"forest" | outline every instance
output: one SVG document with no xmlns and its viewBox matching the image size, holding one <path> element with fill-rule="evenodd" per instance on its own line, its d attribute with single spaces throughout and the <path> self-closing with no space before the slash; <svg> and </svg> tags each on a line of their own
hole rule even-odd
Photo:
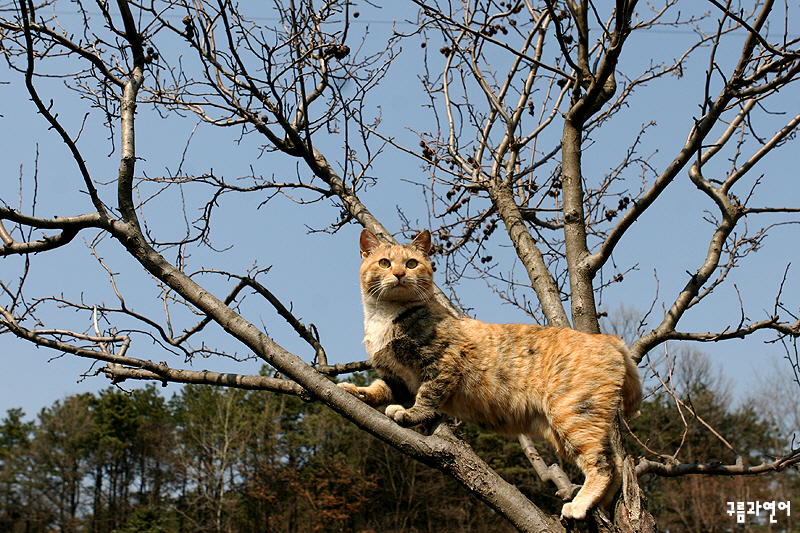
<svg viewBox="0 0 800 533">
<path fill-rule="evenodd" d="M 229 532 L 509 532 L 515 529 L 444 473 L 423 465 L 364 432 L 320 403 L 268 392 L 187 384 L 168 398 L 153 385 L 129 391 L 112 386 L 100 392 L 67 397 L 42 410 L 32 421 L 19 409 L 10 409 L 0 423 L 0 531 L 11 533 L 68 532 L 116 533 Z M 704 353 L 690 352 L 684 370 L 675 379 L 675 392 L 657 384 L 650 392 L 639 415 L 625 432 L 626 447 L 634 456 L 662 458 L 661 452 L 673 450 L 701 461 L 740 458 L 747 467 L 769 460 L 786 445 L 780 424 L 764 416 L 756 398 L 734 403 Z M 798 531 L 797 522 L 789 512 L 775 511 L 772 525 L 765 511 L 738 524 L 727 502 L 790 502 L 790 508 L 800 509 L 800 477 L 795 469 L 758 477 L 689 476 L 681 479 L 645 474 L 640 480 L 660 531 L 683 532 L 752 531 Z M 534 473 L 519 444 L 467 425 L 458 429 L 481 458 L 549 513 L 557 515 L 562 503 Z M 540 448 L 548 463 L 559 460 L 544 444 Z M 352 379 L 360 385 L 370 376 L 357 373 Z M 575 478 L 579 474 L 571 465 L 561 464 Z M 638 435 L 650 435 L 645 443 Z"/>
</svg>

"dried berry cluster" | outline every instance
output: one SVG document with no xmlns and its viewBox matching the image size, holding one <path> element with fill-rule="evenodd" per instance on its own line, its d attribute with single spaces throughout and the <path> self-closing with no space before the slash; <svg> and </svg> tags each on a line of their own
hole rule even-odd
<svg viewBox="0 0 800 533">
<path fill-rule="evenodd" d="M 619 199 L 618 209 L 607 209 L 604 214 L 605 218 L 610 222 L 616 217 L 619 211 L 626 209 L 629 204 L 631 200 L 629 197 L 623 197 Z"/>
<path fill-rule="evenodd" d="M 504 35 L 508 35 L 508 30 L 504 25 L 498 24 L 495 24 L 484 27 L 480 33 L 489 37 L 493 37 L 495 35 L 499 32 Z"/>
<path fill-rule="evenodd" d="M 159 55 L 151 45 L 147 49 L 147 54 L 144 58 L 145 63 L 149 64 L 153 62 L 154 61 L 158 60 L 159 56 Z"/>
<path fill-rule="evenodd" d="M 350 48 L 346 45 L 342 44 L 334 44 L 326 47 L 323 52 L 322 56 L 325 58 L 334 57 L 339 60 L 343 59 L 348 56 L 350 52 Z"/>
<path fill-rule="evenodd" d="M 562 184 L 560 178 L 554 177 L 550 188 L 547 193 L 550 196 L 554 198 L 558 197 L 559 191 L 562 187 Z"/>
<path fill-rule="evenodd" d="M 420 141 L 419 145 L 423 148 L 422 152 L 422 156 L 426 159 L 430 161 L 435 161 L 435 153 L 424 141 Z"/>
<path fill-rule="evenodd" d="M 194 37 L 194 33 L 193 18 L 190 14 L 181 19 L 185 27 L 184 28 L 184 33 L 188 41 L 192 41 Z"/>
</svg>

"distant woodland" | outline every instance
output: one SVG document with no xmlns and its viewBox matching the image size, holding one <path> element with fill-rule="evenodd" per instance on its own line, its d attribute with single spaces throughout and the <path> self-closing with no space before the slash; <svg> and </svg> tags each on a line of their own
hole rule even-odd
<svg viewBox="0 0 800 533">
<path fill-rule="evenodd" d="M 265 392 L 186 385 L 168 399 L 154 385 L 129 392 L 117 388 L 65 398 L 42 410 L 32 421 L 19 409 L 10 409 L 0 423 L 0 531 L 12 533 L 67 532 L 117 533 L 228 532 L 509 532 L 515 529 L 445 474 L 420 464 L 372 437 L 320 403 L 306 403 L 296 397 Z M 715 457 L 734 463 L 737 452 L 746 466 L 765 462 L 787 445 L 778 427 L 761 416 L 756 401 L 733 404 L 722 387 L 718 387 L 702 357 L 680 378 L 677 397 L 658 388 L 646 398 L 641 414 L 626 431 L 627 449 L 635 456 L 666 460 L 662 452 L 685 454 L 702 461 Z M 661 531 L 679 532 L 750 531 L 798 531 L 797 518 L 776 512 L 777 525 L 770 526 L 762 510 L 760 520 L 749 515 L 743 526 L 727 513 L 728 501 L 791 501 L 795 514 L 800 512 L 800 478 L 795 471 L 756 477 L 694 475 L 677 479 L 647 475 L 640 478 Z M 561 506 L 553 487 L 543 484 L 533 472 L 518 442 L 482 432 L 470 425 L 457 428 L 477 454 L 546 511 L 557 514 Z M 549 464 L 559 460 L 544 444 L 539 447 Z M 564 463 L 569 474 L 576 480 L 579 473 Z M 355 375 L 352 379 L 362 382 L 369 376 Z"/>
</svg>

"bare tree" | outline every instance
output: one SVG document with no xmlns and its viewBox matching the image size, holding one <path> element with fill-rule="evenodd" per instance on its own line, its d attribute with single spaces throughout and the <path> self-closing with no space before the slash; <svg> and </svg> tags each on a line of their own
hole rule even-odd
<svg viewBox="0 0 800 533">
<path fill-rule="evenodd" d="M 521 531 L 557 531 L 564 528 L 480 460 L 444 423 L 426 435 L 400 427 L 333 385 L 327 376 L 368 368 L 364 361 L 330 365 L 316 328 L 303 323 L 263 282 L 265 269 L 220 267 L 213 234 L 220 206 L 228 197 L 257 198 L 253 211 L 280 196 L 302 205 L 324 201 L 334 206 L 331 233 L 354 221 L 390 242 L 395 238 L 361 200 L 375 180 L 373 168 L 390 145 L 415 156 L 429 176 L 411 180 L 422 184 L 454 313 L 461 313 L 454 283 L 473 274 L 506 285 L 498 294 L 548 324 L 599 332 L 597 297 L 606 285 L 624 278 L 610 262 L 634 225 L 683 173 L 713 204 L 707 252 L 681 291 L 665 298 L 661 323 L 649 329 L 644 319 L 631 348 L 637 359 L 670 340 L 721 341 L 768 329 L 795 354 L 800 321 L 782 302 L 782 282 L 769 318 L 752 322 L 742 310 L 737 326 L 708 334 L 680 328 L 681 318 L 727 280 L 732 270 L 769 235 L 770 222 L 751 232 L 760 216 L 779 215 L 794 223 L 800 206 L 753 205 L 758 184 L 781 176 L 755 176 L 752 168 L 794 138 L 800 116 L 782 116 L 777 127 L 769 105 L 800 78 L 797 38 L 788 33 L 796 13 L 760 1 L 745 9 L 709 0 L 706 14 L 668 0 L 660 7 L 620 1 L 612 7 L 581 1 L 428 3 L 415 0 L 417 16 L 376 47 L 368 30 L 355 35 L 356 6 L 346 2 L 289 1 L 250 18 L 240 5 L 219 1 L 96 2 L 91 5 L 20 1 L 3 6 L 1 49 L 9 71 L 23 80 L 41 118 L 66 147 L 79 179 L 68 186 L 81 193 L 54 218 L 37 216 L 38 170 L 19 179 L 34 196 L 0 205 L 0 255 L 4 256 L 0 329 L 39 346 L 107 363 L 100 371 L 116 382 L 138 379 L 262 389 L 320 401 L 409 456 L 447 472 Z M 690 59 L 705 54 L 704 92 L 680 146 L 659 166 L 639 152 L 650 127 L 646 123 L 626 146 L 614 145 L 612 124 L 640 90 L 666 76 L 682 76 Z M 194 174 L 181 154 L 179 167 L 156 175 L 141 170 L 149 135 L 167 118 L 179 121 L 188 116 L 198 119 L 185 144 L 171 148 L 185 155 L 195 130 L 216 125 L 265 158 L 295 161 L 294 178 L 263 177 L 252 170 L 233 180 L 216 169 Z M 429 99 L 430 118 L 406 125 L 415 141 L 387 129 L 370 97 L 398 59 L 403 44 L 422 46 L 425 53 L 417 74 Z M 110 281 L 114 306 L 89 296 L 29 295 L 37 283 L 35 264 L 94 231 L 84 242 Z M 661 27 L 687 29 L 691 39 L 676 59 L 623 71 L 623 59 L 633 54 L 632 38 Z M 313 361 L 305 361 L 262 332 L 244 299 L 252 293 L 264 298 L 314 351 Z M 698 473 L 745 474 L 779 470 L 800 460 L 798 449 L 756 469 L 739 465 L 640 463 L 635 472 L 669 475 Z M 179 363 L 212 356 L 237 358 L 240 345 L 281 373 L 276 377 L 194 370 Z M 631 459 L 620 513 L 610 521 L 596 512 L 599 527 L 645 530 L 653 526 L 640 501 Z M 559 467 L 545 464 L 531 442 L 522 441 L 539 477 L 553 482 L 566 499 L 574 485 Z M 609 135 L 617 163 L 603 173 L 582 158 L 588 144 Z M 525 275 L 499 275 L 489 252 L 510 242 Z M 105 257 L 126 254 L 145 275 L 128 288 Z M 92 149 L 94 131 L 104 132 L 119 167 L 113 174 Z M 129 303 L 146 283 L 158 288 L 159 306 L 140 311 Z M 259 223 L 245 208 L 233 210 L 242 231 L 252 231 Z M 214 323 L 236 342 L 215 347 Z M 51 83 L 55 78 L 72 91 L 73 100 Z M 169 194 L 172 207 L 155 207 Z M 498 243 L 497 228 L 508 234 Z M 72 115 L 73 104 L 86 115 Z"/>
</svg>

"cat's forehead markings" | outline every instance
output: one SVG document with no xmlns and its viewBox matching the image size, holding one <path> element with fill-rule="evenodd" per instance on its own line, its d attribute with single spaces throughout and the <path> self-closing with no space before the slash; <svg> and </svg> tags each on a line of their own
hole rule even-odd
<svg viewBox="0 0 800 533">
<path fill-rule="evenodd" d="M 382 251 L 388 255 L 404 255 L 408 253 L 409 249 L 404 246 L 400 245 L 391 245 Z"/>
</svg>

